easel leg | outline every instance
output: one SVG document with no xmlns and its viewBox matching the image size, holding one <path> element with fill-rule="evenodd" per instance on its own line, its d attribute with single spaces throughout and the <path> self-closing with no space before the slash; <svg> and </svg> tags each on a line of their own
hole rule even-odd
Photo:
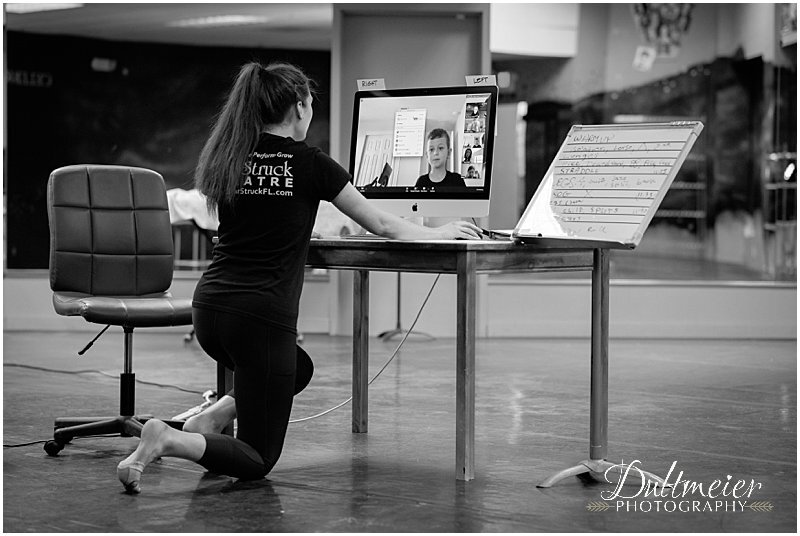
<svg viewBox="0 0 800 536">
<path fill-rule="evenodd" d="M 577 465 L 559 472 L 536 486 L 542 488 L 550 487 L 557 482 L 566 478 L 587 473 L 596 478 L 600 478 L 609 469 L 616 465 L 606 460 L 608 441 L 608 350 L 609 328 L 609 249 L 594 249 L 594 258 L 592 276 L 591 353 L 590 408 L 590 446 L 589 459 L 581 462 Z M 646 471 L 631 471 L 632 476 L 643 476 L 665 486 L 664 479 Z"/>
<path fill-rule="evenodd" d="M 456 479 L 467 481 L 474 479 L 474 425 L 475 403 L 475 330 L 476 302 L 476 285 L 475 256 L 474 252 L 467 252 L 458 256 L 457 279 L 457 337 L 456 396 Z"/>
<path fill-rule="evenodd" d="M 409 331 L 402 328 L 401 319 L 401 301 L 402 296 L 401 277 L 402 273 L 398 271 L 396 274 L 397 301 L 396 306 L 396 324 L 395 329 L 384 331 L 377 336 L 384 341 L 388 341 L 397 336 L 406 334 Z M 423 332 L 415 331 L 414 330 L 413 335 L 429 340 L 435 340 L 435 337 Z"/>
<path fill-rule="evenodd" d="M 584 460 L 577 465 L 559 472 L 537 485 L 540 488 L 548 488 L 560 481 L 571 476 L 578 476 L 583 474 L 587 474 L 593 478 L 600 481 L 606 481 L 605 474 L 609 470 L 621 472 L 622 468 L 618 465 L 604 460 Z M 633 477 L 639 479 L 640 481 L 644 478 L 657 483 L 662 487 L 669 487 L 665 480 L 654 474 L 637 467 L 637 470 L 628 472 L 628 477 Z"/>
<path fill-rule="evenodd" d="M 352 405 L 352 432 L 357 433 L 366 433 L 368 429 L 368 382 L 369 324 L 369 272 L 365 270 L 359 270 L 354 273 L 353 331 L 353 365 L 352 388 L 353 396 Z"/>
<path fill-rule="evenodd" d="M 609 305 L 609 251 L 604 249 L 595 249 L 592 278 L 591 353 L 590 408 L 590 460 L 605 460 L 607 455 L 608 393 L 608 351 L 609 321 L 608 317 Z"/>
</svg>

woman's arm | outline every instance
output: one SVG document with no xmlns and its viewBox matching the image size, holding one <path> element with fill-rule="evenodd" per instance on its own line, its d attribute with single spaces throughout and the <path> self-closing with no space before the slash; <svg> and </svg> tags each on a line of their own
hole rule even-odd
<svg viewBox="0 0 800 536">
<path fill-rule="evenodd" d="M 430 228 L 418 225 L 379 209 L 372 205 L 352 184 L 348 183 L 332 202 L 336 208 L 355 221 L 370 232 L 393 239 L 409 240 L 422 239 L 480 239 L 480 229 L 472 223 L 461 221 L 452 222 L 437 228 Z"/>
</svg>

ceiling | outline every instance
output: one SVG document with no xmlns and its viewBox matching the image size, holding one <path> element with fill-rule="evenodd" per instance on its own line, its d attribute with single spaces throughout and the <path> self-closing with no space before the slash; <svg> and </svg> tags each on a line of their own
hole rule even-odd
<svg viewBox="0 0 800 536">
<path fill-rule="evenodd" d="M 5 12 L 5 30 L 65 35 L 100 39 L 194 45 L 317 50 L 329 50 L 331 46 L 333 11 L 332 4 L 290 3 L 262 3 L 237 4 L 213 3 L 192 3 L 174 4 L 152 3 L 129 4 L 117 3 L 88 3 L 78 8 L 20 14 Z M 224 16 L 255 17 L 261 19 L 258 23 L 223 26 L 190 27 L 173 25 L 178 20 Z"/>
</svg>

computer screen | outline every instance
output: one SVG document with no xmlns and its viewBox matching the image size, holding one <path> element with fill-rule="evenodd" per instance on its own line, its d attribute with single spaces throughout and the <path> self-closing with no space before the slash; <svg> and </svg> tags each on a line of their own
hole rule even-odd
<svg viewBox="0 0 800 536">
<path fill-rule="evenodd" d="M 488 215 L 498 92 L 495 86 L 449 87 L 368 91 L 358 91 L 355 96 L 350 158 L 350 169 L 355 187 L 379 206 L 401 216 L 468 216 L 479 217 Z"/>
</svg>

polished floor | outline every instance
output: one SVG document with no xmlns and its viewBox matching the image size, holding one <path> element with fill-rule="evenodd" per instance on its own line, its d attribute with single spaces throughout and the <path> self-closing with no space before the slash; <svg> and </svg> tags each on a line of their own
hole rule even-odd
<svg viewBox="0 0 800 536">
<path fill-rule="evenodd" d="M 745 481 L 754 491 L 733 507 L 731 495 L 708 500 L 695 489 L 656 504 L 656 497 L 635 496 L 640 486 L 629 482 L 622 490 L 627 506 L 603 498 L 614 486 L 571 477 L 546 490 L 535 487 L 537 482 L 588 457 L 589 340 L 479 340 L 476 383 L 476 480 L 467 483 L 455 481 L 454 340 L 423 341 L 412 338 L 371 387 L 369 434 L 351 434 L 349 404 L 325 416 L 291 425 L 283 456 L 267 480 L 247 483 L 208 473 L 190 462 L 167 458 L 145 470 L 141 496 L 126 495 L 115 477 L 115 464 L 136 447 L 137 438 L 81 438 L 66 447 L 58 457 L 47 457 L 40 444 L 3 449 L 3 531 L 11 532 L 783 532 L 797 530 L 796 341 L 668 341 L 610 340 L 609 459 L 618 462 L 640 460 L 643 468 L 665 476 L 673 462 L 684 480 L 702 484 L 704 493 L 714 480 Z M 15 332 L 4 334 L 4 446 L 49 438 L 54 416 L 112 414 L 118 409 L 116 379 L 121 364 L 122 334 L 109 330 L 84 357 L 75 356 L 90 334 Z M 194 342 L 185 345 L 179 334 L 145 331 L 136 332 L 134 368 L 140 381 L 176 386 L 137 385 L 138 411 L 168 418 L 201 401 L 199 393 L 214 386 L 214 367 Z M 350 339 L 307 335 L 304 345 L 316 362 L 316 375 L 308 389 L 296 398 L 293 419 L 312 415 L 346 400 L 350 392 Z M 372 340 L 371 373 L 378 371 L 397 344 Z"/>
</svg>

